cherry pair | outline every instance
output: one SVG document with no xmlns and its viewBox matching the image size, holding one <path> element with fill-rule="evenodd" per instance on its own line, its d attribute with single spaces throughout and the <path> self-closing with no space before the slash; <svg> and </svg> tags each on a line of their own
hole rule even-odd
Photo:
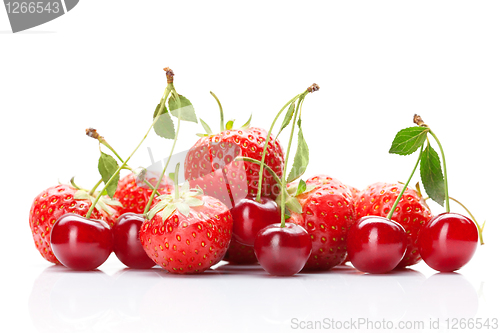
<svg viewBox="0 0 500 333">
<path fill-rule="evenodd" d="M 126 213 L 119 217 L 118 221 L 112 229 L 102 220 L 88 219 L 76 214 L 66 214 L 57 220 L 51 232 L 51 246 L 55 256 L 64 266 L 76 270 L 92 270 L 102 265 L 113 251 L 120 260 L 129 267 L 139 269 L 152 268 L 155 264 L 146 254 L 139 240 L 139 231 L 144 219 L 140 214 Z"/>
<path fill-rule="evenodd" d="M 407 237 L 404 228 L 398 223 L 383 217 L 373 216 L 366 216 L 357 221 L 351 228 L 348 235 L 347 246 L 349 258 L 354 267 L 361 271 L 369 273 L 385 273 L 393 270 L 404 256 L 407 245 Z M 478 230 L 473 221 L 467 217 L 456 213 L 442 213 L 429 221 L 420 231 L 418 239 L 418 246 L 421 257 L 431 268 L 444 272 L 450 272 L 461 268 L 471 259 L 476 249 L 478 240 Z"/>
</svg>

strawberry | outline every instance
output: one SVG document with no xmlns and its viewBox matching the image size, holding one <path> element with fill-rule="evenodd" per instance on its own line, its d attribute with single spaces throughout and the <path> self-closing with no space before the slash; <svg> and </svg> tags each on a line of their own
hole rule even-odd
<svg viewBox="0 0 500 333">
<path fill-rule="evenodd" d="M 342 262 L 346 256 L 346 236 L 348 227 L 355 221 L 354 208 L 351 192 L 348 187 L 337 180 L 325 175 L 320 175 L 309 178 L 306 182 L 307 185 L 315 185 L 313 189 L 300 194 L 296 197 L 298 200 L 302 209 L 302 213 L 292 212 L 290 217 L 286 222 L 292 222 L 304 227 L 311 237 L 312 243 L 312 250 L 311 255 L 304 268 L 306 270 L 328 270 Z"/>
<path fill-rule="evenodd" d="M 90 197 L 87 192 L 75 188 L 69 185 L 62 184 L 56 186 L 50 187 L 35 197 L 29 215 L 29 223 L 35 244 L 38 250 L 45 259 L 53 263 L 59 264 L 51 249 L 50 242 L 50 236 L 52 228 L 57 219 L 63 215 L 69 213 L 74 213 L 85 217 L 92 204 Z M 113 215 L 116 211 L 107 205 L 117 205 L 118 203 L 107 198 L 103 198 L 93 211 L 90 218 L 95 219 L 102 219 L 111 226 L 114 222 Z"/>
<path fill-rule="evenodd" d="M 160 196 L 160 200 L 148 214 L 148 219 L 143 224 L 140 231 L 140 239 L 144 249 L 150 258 L 163 268 L 172 273 L 185 274 L 202 272 L 219 262 L 224 256 L 228 248 L 232 233 L 232 217 L 229 210 L 222 202 L 215 198 L 203 195 L 201 190 L 189 190 L 186 181 L 180 194 Z"/>
<path fill-rule="evenodd" d="M 408 236 L 408 244 L 406 253 L 398 267 L 403 267 L 413 265 L 419 262 L 421 259 L 416 242 L 420 229 L 424 225 L 432 218 L 432 214 L 429 208 L 419 193 L 413 189 L 407 188 L 401 200 L 398 204 L 394 213 L 391 219 L 402 225 L 406 231 Z M 364 216 L 371 215 L 386 217 L 390 211 L 404 185 L 397 183 L 392 183 L 376 182 L 360 192 L 355 202 L 356 216 L 358 219 Z"/>
<path fill-rule="evenodd" d="M 251 246 L 247 246 L 240 243 L 233 238 L 230 243 L 228 250 L 224 256 L 223 260 L 227 261 L 233 264 L 239 264 L 243 265 L 248 264 L 252 264 L 257 262 L 257 259 L 255 255 L 254 248 Z"/>
<path fill-rule="evenodd" d="M 152 189 L 145 183 L 139 181 L 138 185 L 136 181 L 137 177 L 132 173 L 119 180 L 117 188 L 113 198 L 117 200 L 124 206 L 122 208 L 118 209 L 117 214 L 119 216 L 125 213 L 129 213 L 142 214 L 149 199 L 152 193 Z M 172 192 L 173 188 L 172 181 L 167 177 L 163 177 L 163 181 L 157 190 L 159 194 L 168 194 Z M 156 178 L 148 177 L 149 183 L 154 186 L 156 185 Z"/>
<path fill-rule="evenodd" d="M 202 188 L 205 194 L 216 197 L 229 207 L 233 207 L 239 198 L 244 198 L 248 195 L 256 195 L 258 187 L 260 165 L 255 163 L 233 160 L 239 156 L 249 157 L 261 161 L 263 150 L 267 134 L 266 130 L 254 127 L 243 129 L 226 130 L 218 134 L 201 137 L 188 152 L 185 161 L 185 178 L 194 186 L 198 185 Z M 281 177 L 283 166 L 283 154 L 281 145 L 271 135 L 266 154 L 265 162 L 277 175 Z M 279 191 L 277 184 L 269 172 L 264 169 L 262 188 L 263 196 L 275 198 Z"/>
</svg>

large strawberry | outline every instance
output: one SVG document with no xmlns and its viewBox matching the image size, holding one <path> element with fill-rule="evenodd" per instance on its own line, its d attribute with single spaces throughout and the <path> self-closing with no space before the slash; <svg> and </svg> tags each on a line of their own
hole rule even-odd
<svg viewBox="0 0 500 333">
<path fill-rule="evenodd" d="M 219 262 L 224 256 L 228 248 L 232 233 L 232 217 L 227 207 L 220 201 L 212 197 L 203 195 L 201 190 L 189 190 L 187 181 L 181 191 L 172 195 L 161 195 L 160 200 L 148 214 L 148 219 L 142 226 L 140 232 L 140 240 L 148 256 L 163 268 L 172 273 L 185 274 L 202 272 Z"/>
<path fill-rule="evenodd" d="M 63 215 L 69 213 L 74 213 L 85 217 L 92 204 L 91 198 L 89 194 L 83 190 L 79 190 L 69 185 L 62 184 L 48 188 L 35 197 L 29 215 L 29 223 L 30 227 L 36 247 L 42 256 L 47 260 L 53 263 L 59 264 L 52 251 L 50 244 L 50 234 L 53 226 L 57 219 Z M 103 196 L 89 218 L 96 219 L 102 219 L 112 226 L 114 221 L 113 216 L 119 203 Z M 114 204 L 114 208 L 109 206 Z"/>
<path fill-rule="evenodd" d="M 148 185 L 156 186 L 156 178 L 151 177 L 147 177 L 149 184 L 139 181 L 139 185 L 137 182 L 137 177 L 134 173 L 130 173 L 119 181 L 114 197 L 117 200 L 124 206 L 118 210 L 118 216 L 127 213 L 131 213 L 142 214 L 149 199 L 152 193 L 152 189 Z M 168 194 L 172 192 L 173 188 L 173 183 L 168 177 L 164 177 L 162 182 L 157 190 L 159 194 Z"/>
<path fill-rule="evenodd" d="M 407 188 L 404 193 L 394 212 L 391 219 L 402 225 L 408 234 L 408 244 L 406 253 L 398 267 L 403 267 L 413 265 L 420 261 L 421 259 L 416 242 L 421 227 L 429 221 L 432 217 L 432 213 L 419 193 L 413 189 Z M 386 217 L 390 211 L 404 185 L 397 183 L 376 182 L 360 192 L 355 202 L 356 216 L 358 219 L 364 216 L 371 215 Z"/>
<path fill-rule="evenodd" d="M 346 236 L 348 227 L 354 222 L 355 218 L 353 201 L 351 192 L 348 187 L 337 180 L 325 175 L 319 175 L 309 178 L 306 182 L 307 185 L 315 187 L 296 196 L 301 207 L 302 213 L 291 212 L 291 217 L 286 221 L 295 223 L 305 228 L 311 237 L 312 245 L 312 253 L 304 268 L 306 270 L 327 270 L 343 262 L 346 256 Z M 295 191 L 295 186 L 292 184 L 288 190 L 292 192 Z"/>
<path fill-rule="evenodd" d="M 258 187 L 260 165 L 255 163 L 235 160 L 239 156 L 249 157 L 260 161 L 262 155 L 267 133 L 264 129 L 251 127 L 247 129 L 228 130 L 221 133 L 200 138 L 187 154 L 185 161 L 185 177 L 191 184 L 200 186 L 206 194 L 216 197 L 225 203 L 228 207 L 232 207 L 239 199 L 251 195 L 256 195 Z M 282 173 L 283 163 L 283 152 L 280 144 L 271 135 L 266 154 L 265 162 L 279 177 Z M 266 169 L 263 176 L 262 195 L 275 198 L 279 190 L 273 177 Z"/>
</svg>

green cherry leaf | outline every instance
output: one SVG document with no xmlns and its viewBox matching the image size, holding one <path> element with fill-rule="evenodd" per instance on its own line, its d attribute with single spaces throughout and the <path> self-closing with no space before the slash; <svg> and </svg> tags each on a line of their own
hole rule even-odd
<svg viewBox="0 0 500 333">
<path fill-rule="evenodd" d="M 180 119 L 184 121 L 188 121 L 196 123 L 198 122 L 197 119 L 194 108 L 192 104 L 188 99 L 181 95 L 178 95 L 178 98 L 174 97 L 174 95 L 171 95 L 168 101 L 168 106 L 172 115 L 178 118 L 180 113 Z"/>
<path fill-rule="evenodd" d="M 425 141 L 429 128 L 417 126 L 404 129 L 398 132 L 393 141 L 389 153 L 403 155 L 407 155 L 411 154 L 421 147 Z"/>
<path fill-rule="evenodd" d="M 203 127 L 207 134 L 213 134 L 212 130 L 211 129 L 207 123 L 200 118 L 199 119 Z"/>
<path fill-rule="evenodd" d="M 98 169 L 102 179 L 107 186 L 107 193 L 111 199 L 114 195 L 117 188 L 119 179 L 119 175 L 113 179 L 109 185 L 108 182 L 112 176 L 119 168 L 119 166 L 115 159 L 111 156 L 101 152 L 101 155 L 98 162 Z"/>
<path fill-rule="evenodd" d="M 444 179 L 440 161 L 439 157 L 436 151 L 428 144 L 426 148 L 422 153 L 420 164 L 420 170 L 422 183 L 426 192 L 432 200 L 442 206 L 444 205 L 445 194 L 445 190 Z"/>
<path fill-rule="evenodd" d="M 287 127 L 291 120 L 293 116 L 295 109 L 295 104 L 293 103 L 291 103 L 288 109 L 282 124 L 281 128 L 276 137 L 278 137 L 283 130 Z M 300 125 L 299 126 L 300 128 Z"/>
<path fill-rule="evenodd" d="M 293 163 L 292 168 L 287 178 L 287 183 L 292 182 L 302 176 L 306 170 L 309 162 L 309 149 L 307 144 L 303 136 L 302 128 L 299 127 L 298 139 L 297 148 Z"/>
<path fill-rule="evenodd" d="M 154 118 L 159 117 L 159 119 L 155 122 L 154 126 L 154 130 L 157 135 L 163 138 L 170 139 L 175 139 L 175 128 L 171 117 L 168 111 L 164 106 L 162 110 L 160 110 L 161 104 L 158 104 L 156 109 Z"/>
</svg>

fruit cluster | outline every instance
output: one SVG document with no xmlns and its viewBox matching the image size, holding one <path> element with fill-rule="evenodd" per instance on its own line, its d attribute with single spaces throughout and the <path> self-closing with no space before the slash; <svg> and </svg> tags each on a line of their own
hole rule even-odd
<svg viewBox="0 0 500 333">
<path fill-rule="evenodd" d="M 431 267 L 440 271 L 458 270 L 472 258 L 484 227 L 467 217 L 450 211 L 450 198 L 443 149 L 434 132 L 418 116 L 414 117 L 415 126 L 401 130 L 394 139 L 389 153 L 408 155 L 420 150 L 416 164 L 406 184 L 376 182 L 361 191 L 327 175 L 316 175 L 305 180 L 301 179 L 309 162 L 309 149 L 302 130 L 302 106 L 307 95 L 320 89 L 315 84 L 293 98 L 279 111 L 268 130 L 250 126 L 251 117 L 241 128 L 234 128 L 234 119 L 225 123 L 221 103 L 212 92 L 220 108 L 220 131 L 215 134 L 204 120 L 198 119 L 206 131 L 187 153 L 184 163 L 185 184 L 178 185 L 179 163 L 174 174 L 165 175 L 174 150 L 182 121 L 198 122 L 193 106 L 187 98 L 177 93 L 173 83 L 174 72 L 166 67 L 167 86 L 154 113 L 153 121 L 142 140 L 127 159 L 122 159 L 106 140 L 93 129 L 87 129 L 87 134 L 109 149 L 115 157 L 101 151 L 98 166 L 101 178 L 91 190 L 82 189 L 71 179 L 71 185 L 62 184 L 46 189 L 35 198 L 30 212 L 29 221 L 36 247 L 46 260 L 77 270 L 92 270 L 104 263 L 112 252 L 129 268 L 144 269 L 157 265 L 172 273 L 180 274 L 201 273 L 222 260 L 238 264 L 258 263 L 271 275 L 288 276 L 303 271 L 324 271 L 349 261 L 360 271 L 371 273 L 386 273 L 396 268 L 414 265 L 422 259 Z M 152 130 L 159 136 L 173 141 L 170 154 L 160 175 L 153 174 L 146 169 L 133 169 L 127 164 Z M 418 184 L 415 190 L 407 187 L 419 165 L 421 181 L 429 198 L 424 199 Z M 434 217 L 426 202 L 430 198 L 445 207 L 447 211 Z M 277 138 L 290 124 L 290 135 L 285 151 Z M 288 162 L 296 128 L 297 148 L 290 169 Z M 278 134 L 272 134 L 275 124 L 286 109 Z M 429 136 L 439 145 L 442 161 L 431 146 Z M 132 172 L 120 179 L 122 169 Z M 172 116 L 177 118 L 177 127 L 173 123 Z"/>
</svg>

